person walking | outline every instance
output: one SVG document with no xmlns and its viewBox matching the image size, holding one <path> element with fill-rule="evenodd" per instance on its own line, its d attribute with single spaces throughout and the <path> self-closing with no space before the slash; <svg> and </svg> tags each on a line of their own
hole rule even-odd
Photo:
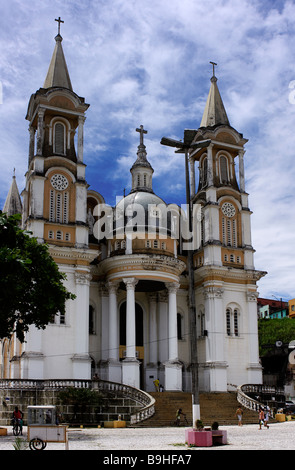
<svg viewBox="0 0 295 470">
<path fill-rule="evenodd" d="M 266 407 L 265 405 L 264 412 L 264 425 L 268 430 L 269 428 L 268 422 L 269 424 L 270 409 L 268 405 Z"/>
<path fill-rule="evenodd" d="M 182 408 L 179 408 L 176 413 L 176 417 L 175 424 L 176 426 L 180 426 L 180 423 L 181 415 L 183 415 L 185 421 L 187 422 L 186 416 L 187 415 L 182 412 Z"/>
<path fill-rule="evenodd" d="M 264 421 L 265 417 L 263 408 L 261 407 L 260 406 L 259 413 L 259 430 L 263 429 L 262 428 L 262 425 L 264 425 Z"/>
<path fill-rule="evenodd" d="M 243 411 L 241 407 L 237 407 L 239 408 L 236 411 L 236 415 L 238 419 L 238 426 L 242 426 L 243 424 L 242 420 L 243 418 Z"/>
<path fill-rule="evenodd" d="M 159 388 L 160 384 L 159 379 L 155 379 L 153 382 L 155 387 L 155 391 L 158 392 L 159 392 Z"/>
</svg>

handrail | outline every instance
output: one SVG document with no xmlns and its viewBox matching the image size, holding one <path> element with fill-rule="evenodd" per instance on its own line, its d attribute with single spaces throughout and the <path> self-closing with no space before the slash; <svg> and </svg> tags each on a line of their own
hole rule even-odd
<svg viewBox="0 0 295 470">
<path fill-rule="evenodd" d="M 134 425 L 152 416 L 155 412 L 155 399 L 145 391 L 132 387 L 128 385 L 119 383 L 102 380 L 98 380 L 56 379 L 0 379 L 0 389 L 9 389 L 20 390 L 29 389 L 48 390 L 61 389 L 69 387 L 82 388 L 91 388 L 103 391 L 116 392 L 120 392 L 129 398 L 138 402 L 144 407 L 130 415 L 130 424 Z"/>
<path fill-rule="evenodd" d="M 246 408 L 253 411 L 259 411 L 259 409 L 262 405 L 261 403 L 254 399 L 250 397 L 245 393 L 241 389 L 245 386 L 243 385 L 237 387 L 237 401 Z"/>
<path fill-rule="evenodd" d="M 134 425 L 153 416 L 155 412 L 155 399 L 145 391 L 123 384 L 105 381 L 98 381 L 97 383 L 99 390 L 120 391 L 131 398 L 144 405 L 141 409 L 134 413 L 130 414 L 130 424 Z"/>
<path fill-rule="evenodd" d="M 264 404 L 253 398 L 248 395 L 249 392 L 254 393 L 260 395 L 261 393 L 265 393 L 278 394 L 276 393 L 284 394 L 284 390 L 277 387 L 259 384 L 245 384 L 237 387 L 237 398 L 238 402 L 248 409 L 254 411 L 258 412 L 261 407 L 264 407 Z"/>
</svg>

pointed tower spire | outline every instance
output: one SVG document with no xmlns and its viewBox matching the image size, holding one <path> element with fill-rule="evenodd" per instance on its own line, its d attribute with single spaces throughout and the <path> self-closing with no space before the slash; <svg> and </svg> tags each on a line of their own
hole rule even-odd
<svg viewBox="0 0 295 470">
<path fill-rule="evenodd" d="M 215 75 L 215 67 L 217 64 L 213 62 L 209 62 L 213 65 L 213 75 L 211 78 L 211 85 L 205 108 L 200 127 L 211 127 L 220 124 L 230 125 L 220 93 L 217 84 L 217 79 Z"/>
<path fill-rule="evenodd" d="M 61 45 L 63 39 L 60 33 L 60 23 L 64 22 L 59 18 L 54 21 L 58 21 L 58 33 L 55 39 L 56 43 L 55 47 L 49 67 L 45 81 L 43 87 L 46 89 L 52 87 L 63 87 L 73 91 L 71 82 L 65 58 L 63 51 L 62 44 Z"/>
<path fill-rule="evenodd" d="M 22 204 L 21 200 L 16 181 L 15 173 L 15 169 L 14 168 L 14 172 L 11 185 L 8 194 L 3 208 L 3 212 L 8 214 L 7 215 L 9 216 L 17 214 L 22 213 Z"/>
</svg>

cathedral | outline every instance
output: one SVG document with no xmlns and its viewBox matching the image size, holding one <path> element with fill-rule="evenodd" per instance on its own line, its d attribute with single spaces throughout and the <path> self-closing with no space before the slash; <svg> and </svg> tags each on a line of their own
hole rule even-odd
<svg viewBox="0 0 295 470">
<path fill-rule="evenodd" d="M 192 209 L 192 233 L 181 208 L 176 204 L 168 205 L 153 191 L 153 169 L 147 157 L 147 132 L 142 125 L 137 128 L 139 145 L 130 171 L 131 191 L 117 202 L 116 207 L 110 207 L 101 195 L 87 185 L 86 166 L 83 155 L 83 130 L 89 104 L 73 90 L 62 46 L 60 30 L 55 38 L 55 46 L 44 85 L 30 97 L 26 118 L 29 123 L 28 166 L 21 198 L 14 177 L 3 211 L 9 213 L 22 212 L 22 227 L 32 232 L 39 242 L 48 244 L 51 255 L 66 277 L 66 288 L 77 297 L 67 302 L 65 315 L 57 315 L 44 331 L 30 327 L 23 345 L 13 338 L 2 341 L 1 378 L 44 379 L 90 379 L 97 374 L 101 379 L 125 384 L 147 391 L 153 391 L 156 378 L 167 391 L 192 391 L 192 352 L 197 351 L 199 390 L 204 391 L 227 391 L 246 383 L 262 384 L 262 369 L 259 361 L 257 319 L 257 281 L 265 274 L 254 267 L 250 220 L 251 213 L 245 188 L 244 158 L 246 139 L 230 125 L 217 84 L 214 67 L 206 106 L 198 130 L 185 130 L 183 144 L 187 149 L 189 203 Z M 193 334 L 190 321 L 188 252 L 192 253 L 192 280 L 196 322 Z"/>
</svg>

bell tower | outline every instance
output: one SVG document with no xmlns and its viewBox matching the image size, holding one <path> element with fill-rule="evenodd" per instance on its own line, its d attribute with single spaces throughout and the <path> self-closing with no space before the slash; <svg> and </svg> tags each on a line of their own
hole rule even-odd
<svg viewBox="0 0 295 470">
<path fill-rule="evenodd" d="M 55 46 L 52 57 L 43 86 L 32 95 L 29 102 L 26 118 L 29 122 L 30 143 L 29 147 L 28 170 L 26 174 L 26 187 L 23 193 L 24 204 L 23 225 L 29 230 L 41 241 L 67 246 L 85 247 L 88 243 L 87 210 L 86 206 L 87 194 L 87 185 L 85 179 L 85 165 L 83 161 L 83 129 L 85 118 L 85 113 L 89 106 L 82 97 L 78 96 L 73 90 L 62 46 L 62 37 L 60 33 L 60 25 L 62 21 L 59 17 L 58 22 L 58 33 L 55 38 Z"/>
<path fill-rule="evenodd" d="M 211 85 L 201 123 L 193 141 L 210 140 L 211 142 L 208 147 L 195 150 L 190 152 L 191 181 L 191 193 L 194 203 L 199 203 L 203 209 L 202 220 L 202 238 L 201 243 L 202 255 L 197 258 L 197 265 L 209 264 L 221 266 L 232 266 L 240 268 L 254 269 L 253 252 L 251 238 L 250 217 L 251 213 L 248 206 L 248 195 L 245 191 L 244 166 L 244 146 L 247 142 L 244 136 L 231 127 L 218 87 L 213 62 L 213 75 L 211 79 Z M 195 180 L 195 166 L 197 161 L 199 168 L 199 178 L 197 183 Z"/>
<path fill-rule="evenodd" d="M 58 18 L 58 33 L 55 38 L 55 47 L 43 86 L 32 95 L 29 102 L 26 118 L 29 122 L 30 139 L 28 165 L 25 190 L 23 192 L 23 227 L 32 232 L 39 242 L 48 244 L 49 252 L 65 277 L 65 284 L 68 290 L 76 295 L 76 299 L 67 303 L 65 315 L 56 315 L 44 332 L 31 328 L 27 334 L 21 361 L 22 378 L 34 377 L 42 379 L 51 376 L 54 370 L 55 377 L 63 377 L 66 369 L 68 377 L 89 379 L 91 375 L 91 359 L 89 355 L 89 308 L 91 272 L 91 263 L 98 255 L 98 250 L 89 248 L 89 227 L 87 219 L 87 183 L 85 177 L 86 166 L 83 161 L 83 129 L 86 111 L 89 106 L 82 97 L 78 96 L 73 90 L 62 46 L 62 38 L 60 34 L 61 19 Z"/>
<path fill-rule="evenodd" d="M 254 269 L 254 250 L 252 246 L 250 220 L 251 212 L 248 205 L 248 195 L 245 190 L 244 165 L 244 149 L 247 139 L 231 126 L 218 88 L 215 73 L 215 63 L 213 63 L 213 72 L 209 93 L 200 126 L 194 133 L 189 153 L 190 171 L 190 190 L 193 204 L 198 204 L 201 209 L 201 222 L 199 228 L 198 244 L 194 253 L 196 312 L 198 320 L 198 337 L 200 389 L 205 389 L 209 386 L 212 391 L 226 391 L 236 382 L 235 373 L 239 370 L 239 383 L 261 383 L 262 377 L 259 360 L 257 324 L 257 282 L 265 273 Z M 199 148 L 193 145 L 199 141 L 210 141 L 208 146 Z M 195 171 L 198 163 L 198 182 Z"/>
</svg>

